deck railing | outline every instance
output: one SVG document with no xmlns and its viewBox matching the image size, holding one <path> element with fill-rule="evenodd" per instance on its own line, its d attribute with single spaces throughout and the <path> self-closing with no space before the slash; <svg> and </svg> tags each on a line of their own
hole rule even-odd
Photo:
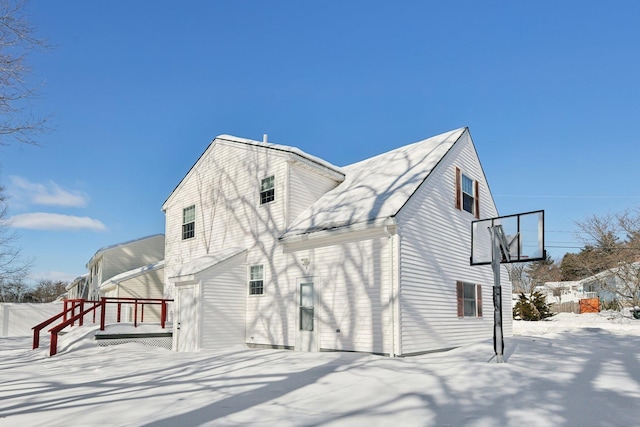
<svg viewBox="0 0 640 427">
<path fill-rule="evenodd" d="M 134 309 L 133 316 L 133 321 L 134 327 L 138 327 L 138 313 L 140 313 L 140 323 L 144 323 L 144 307 L 150 305 L 161 305 L 160 322 L 161 328 L 164 329 L 166 325 L 167 315 L 167 303 L 174 301 L 170 299 L 126 298 L 103 297 L 98 301 L 89 301 L 82 299 L 65 300 L 62 312 L 33 327 L 33 349 L 39 348 L 39 339 L 41 330 L 55 322 L 59 319 L 63 318 L 62 322 L 47 331 L 51 333 L 50 348 L 50 356 L 56 355 L 57 351 L 58 334 L 68 326 L 74 326 L 77 320 L 79 326 L 83 326 L 84 318 L 90 313 L 92 313 L 92 322 L 96 324 L 96 311 L 100 309 L 100 330 L 105 331 L 107 307 L 116 307 L 116 323 L 121 323 L 122 313 L 122 305 L 133 305 Z"/>
</svg>

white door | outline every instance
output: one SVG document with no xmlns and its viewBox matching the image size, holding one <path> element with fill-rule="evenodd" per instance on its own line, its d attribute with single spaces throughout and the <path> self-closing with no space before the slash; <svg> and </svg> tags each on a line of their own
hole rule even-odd
<svg viewBox="0 0 640 427">
<path fill-rule="evenodd" d="M 197 324 L 198 316 L 198 301 L 196 291 L 197 285 L 176 286 L 178 297 L 178 312 L 176 328 L 176 351 L 196 351 L 198 342 L 197 338 L 198 330 Z"/>
<path fill-rule="evenodd" d="M 315 316 L 315 302 L 316 296 L 314 286 L 313 278 L 306 278 L 299 281 L 298 286 L 298 326 L 296 350 L 301 351 L 317 351 L 317 328 Z"/>
</svg>

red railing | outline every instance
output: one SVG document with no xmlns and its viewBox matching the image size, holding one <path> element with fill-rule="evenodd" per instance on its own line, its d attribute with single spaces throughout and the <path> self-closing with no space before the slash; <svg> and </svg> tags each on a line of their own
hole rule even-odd
<svg viewBox="0 0 640 427">
<path fill-rule="evenodd" d="M 93 304 L 92 310 L 94 310 L 93 322 L 95 323 L 95 306 L 100 304 L 100 302 L 88 301 L 81 299 L 64 300 L 64 307 L 62 312 L 44 321 L 32 328 L 33 330 L 33 349 L 39 348 L 39 341 L 40 331 L 63 316 L 63 322 L 67 322 L 69 313 L 73 317 L 75 317 L 75 311 L 77 307 L 82 312 L 84 309 L 84 304 L 85 302 Z M 83 317 L 79 319 L 79 326 L 83 326 Z"/>
<path fill-rule="evenodd" d="M 116 304 L 117 308 L 116 322 L 121 323 L 122 308 L 122 304 L 134 305 L 133 321 L 134 327 L 138 327 L 138 308 L 140 315 L 140 323 L 144 323 L 144 309 L 145 305 L 161 305 L 160 322 L 161 328 L 165 329 L 167 316 L 167 303 L 174 301 L 170 299 L 125 298 L 124 298 L 102 297 L 100 301 L 87 301 L 83 299 L 65 300 L 63 311 L 47 320 L 33 327 L 33 349 L 39 348 L 39 338 L 41 330 L 53 323 L 62 317 L 63 321 L 47 331 L 51 333 L 50 348 L 50 356 L 57 354 L 57 340 L 59 332 L 68 326 L 74 326 L 77 320 L 79 326 L 83 326 L 84 317 L 91 312 L 93 313 L 92 320 L 96 324 L 96 311 L 100 307 L 100 330 L 105 331 L 107 306 Z M 85 304 L 91 305 L 85 309 Z"/>
<path fill-rule="evenodd" d="M 116 322 L 121 324 L 122 309 L 122 305 L 125 304 L 134 306 L 133 319 L 134 327 L 137 327 L 138 321 L 138 313 L 140 313 L 140 323 L 144 323 L 144 309 L 145 305 L 160 305 L 161 307 L 160 320 L 161 326 L 164 330 L 167 316 L 167 303 L 173 301 L 172 299 L 159 299 L 137 298 L 102 297 L 101 301 L 106 308 L 107 304 L 117 304 L 117 309 Z M 100 330 L 104 330 L 106 317 L 106 309 L 101 310 L 101 322 Z"/>
</svg>

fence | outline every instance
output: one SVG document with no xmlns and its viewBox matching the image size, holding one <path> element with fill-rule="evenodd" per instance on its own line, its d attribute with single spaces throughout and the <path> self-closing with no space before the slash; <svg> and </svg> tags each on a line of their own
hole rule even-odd
<svg viewBox="0 0 640 427">
<path fill-rule="evenodd" d="M 33 349 L 39 348 L 39 338 L 41 330 L 62 318 L 62 322 L 47 331 L 51 333 L 50 348 L 50 356 L 57 354 L 57 341 L 58 335 L 62 330 L 68 326 L 74 326 L 76 322 L 82 326 L 86 316 L 91 315 L 91 321 L 96 324 L 96 313 L 99 308 L 100 330 L 104 332 L 105 328 L 107 315 L 107 307 L 114 307 L 116 311 L 115 318 L 116 323 L 120 323 L 121 319 L 123 304 L 134 306 L 133 322 L 135 327 L 140 323 L 144 323 L 144 316 L 145 306 L 161 305 L 160 324 L 162 329 L 165 328 L 167 316 L 167 303 L 173 301 L 172 299 L 119 298 L 102 297 L 100 301 L 87 301 L 83 299 L 65 300 L 64 303 L 63 311 L 33 327 Z"/>
<path fill-rule="evenodd" d="M 555 303 L 550 304 L 551 311 L 554 313 L 574 313 L 579 314 L 580 312 L 579 302 L 571 301 L 569 302 L 564 302 L 559 304 Z"/>
<path fill-rule="evenodd" d="M 57 302 L 55 303 L 0 303 L 0 337 L 30 336 L 32 333 L 32 325 L 36 322 L 41 322 L 60 312 L 62 304 Z"/>
</svg>

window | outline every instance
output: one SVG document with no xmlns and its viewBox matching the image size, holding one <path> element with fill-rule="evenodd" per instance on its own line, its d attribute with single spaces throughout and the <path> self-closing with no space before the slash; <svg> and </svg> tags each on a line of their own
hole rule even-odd
<svg viewBox="0 0 640 427">
<path fill-rule="evenodd" d="M 455 182 L 456 198 L 455 200 L 456 208 L 473 214 L 476 218 L 480 218 L 479 211 L 479 185 L 478 181 L 474 180 L 462 173 L 460 169 L 456 167 L 456 177 Z"/>
<path fill-rule="evenodd" d="M 457 290 L 457 311 L 458 317 L 482 317 L 482 292 L 481 285 L 463 282 L 456 282 Z"/>
<path fill-rule="evenodd" d="M 474 198 L 473 181 L 465 175 L 463 173 L 462 178 L 462 208 L 466 211 L 473 214 L 474 212 Z"/>
<path fill-rule="evenodd" d="M 183 209 L 182 237 L 183 240 L 189 239 L 195 237 L 195 205 L 193 205 Z"/>
<path fill-rule="evenodd" d="M 249 293 L 251 295 L 262 295 L 264 292 L 264 270 L 263 265 L 255 265 L 250 267 Z"/>
<path fill-rule="evenodd" d="M 266 178 L 262 179 L 261 183 L 260 200 L 260 204 L 265 204 L 274 201 L 275 197 L 274 183 L 275 179 L 273 175 Z"/>
<path fill-rule="evenodd" d="M 299 329 L 302 331 L 314 331 L 314 287 L 313 283 L 300 283 L 300 322 Z"/>
</svg>

